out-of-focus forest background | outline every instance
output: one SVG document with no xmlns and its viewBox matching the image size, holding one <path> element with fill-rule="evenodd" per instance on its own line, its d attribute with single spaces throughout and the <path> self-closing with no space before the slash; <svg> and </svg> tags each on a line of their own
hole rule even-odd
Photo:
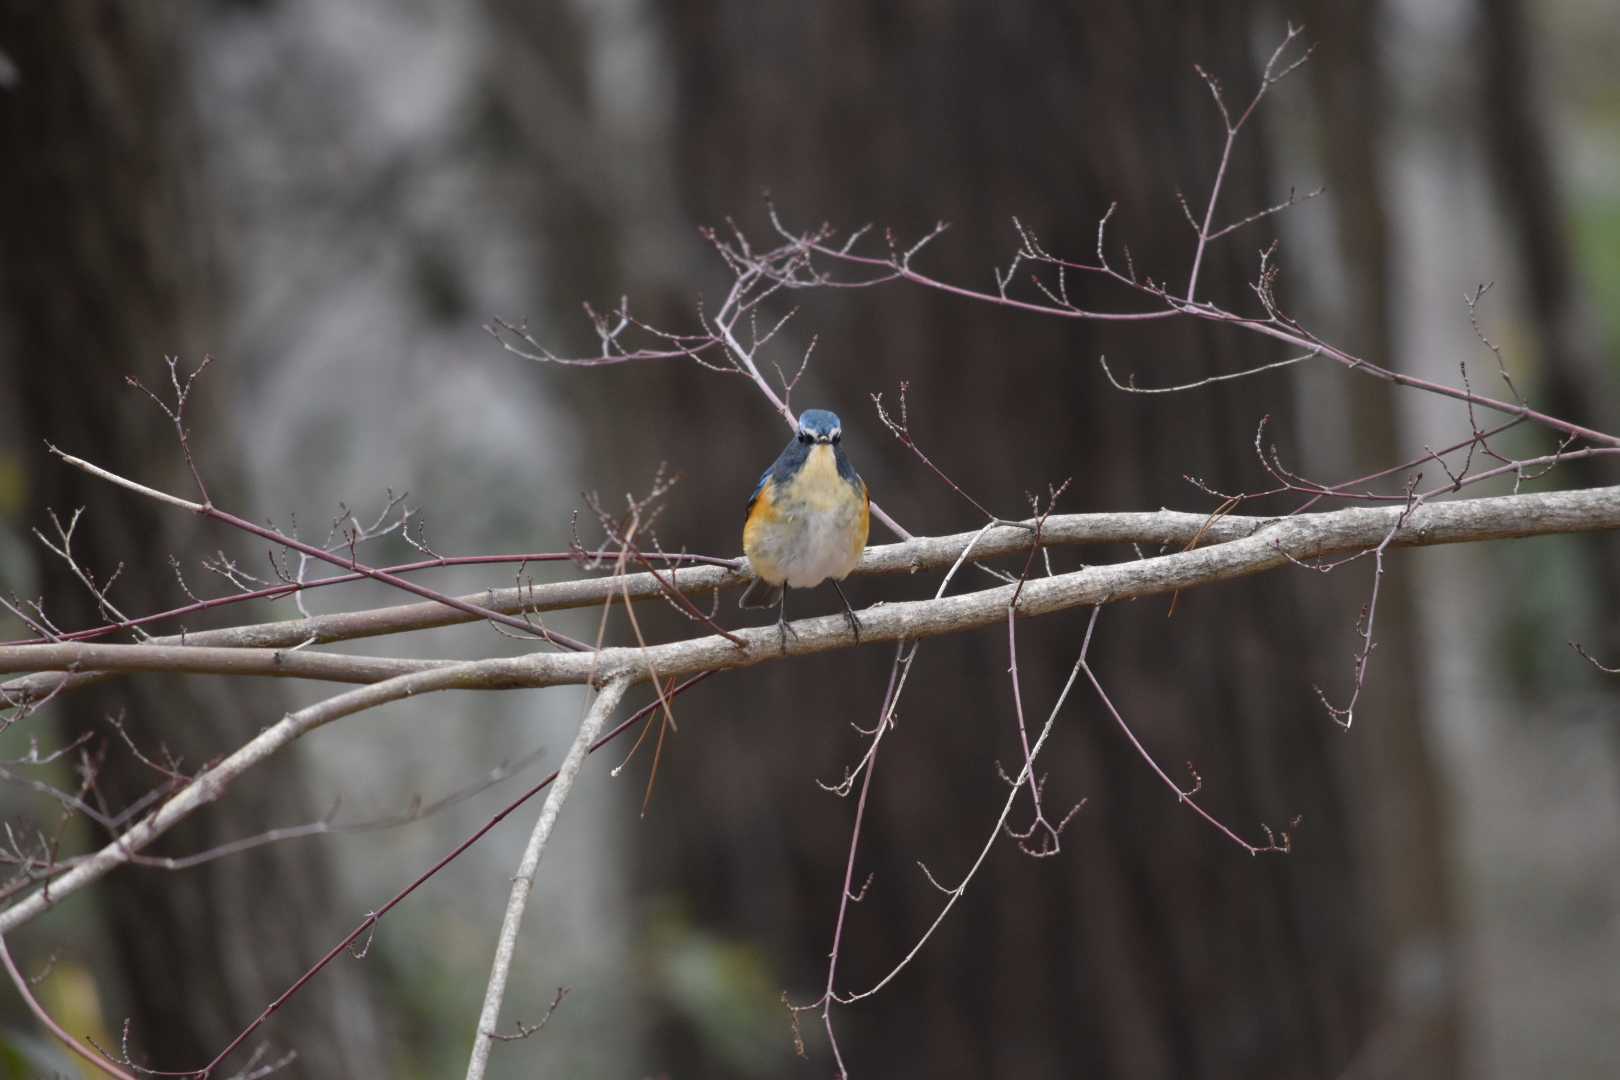
<svg viewBox="0 0 1620 1080">
<path fill-rule="evenodd" d="M 1014 214 L 1056 252 L 1089 253 L 1103 210 L 1143 271 L 1180 280 L 1193 247 L 1175 192 L 1201 204 L 1222 137 L 1198 63 L 1242 98 L 1290 20 L 1317 51 L 1269 100 L 1233 160 L 1224 219 L 1323 184 L 1325 194 L 1213 248 L 1202 277 L 1212 298 L 1247 307 L 1259 247 L 1280 234 L 1284 304 L 1327 340 L 1443 382 L 1495 368 L 1469 328 L 1463 293 L 1495 279 L 1482 317 L 1535 404 L 1610 431 L 1620 422 L 1620 17 L 1598 0 L 1390 0 L 1386 2 L 813 5 L 225 0 L 189 5 L 0 3 L 0 590 L 46 600 L 62 626 L 96 622 L 94 604 L 29 532 L 82 505 L 78 554 L 105 574 L 121 561 L 120 606 L 155 611 L 182 599 L 173 571 L 221 548 L 266 571 L 254 544 L 63 469 L 43 439 L 166 490 L 189 490 L 168 422 L 122 379 L 162 380 L 164 355 L 215 353 L 191 427 L 215 500 L 319 537 L 341 501 L 363 514 L 406 489 L 441 552 L 561 549 L 582 492 L 644 490 L 661 462 L 683 475 L 658 526 L 664 546 L 734 555 L 743 500 L 785 433 L 753 387 L 684 362 L 587 370 L 537 366 L 502 351 L 480 325 L 519 317 L 559 350 L 596 347 L 579 305 L 629 296 L 651 321 L 681 329 L 729 280 L 696 228 L 728 218 L 763 235 L 765 189 L 790 223 L 888 224 L 905 236 L 951 221 L 925 265 L 984 288 L 1015 245 Z M 913 967 L 880 995 L 836 1016 L 854 1076 L 1611 1077 L 1620 1068 L 1620 687 L 1572 654 L 1567 639 L 1620 658 L 1620 545 L 1604 536 L 1400 553 L 1390 564 L 1370 685 L 1348 735 L 1325 714 L 1310 686 L 1344 689 L 1371 567 L 1260 578 L 1103 614 L 1096 662 L 1162 760 L 1196 764 L 1209 804 L 1237 824 L 1303 819 L 1292 855 L 1251 860 L 1174 803 L 1090 700 L 1075 699 L 1045 760 L 1055 804 L 1087 799 L 1056 858 L 1032 861 L 1005 844 Z M 820 992 L 853 806 L 818 789 L 856 757 L 888 672 L 887 653 L 865 649 L 721 675 L 685 697 L 644 818 L 645 755 L 616 779 L 593 758 L 543 864 L 505 1017 L 537 1020 L 561 983 L 574 989 L 539 1036 L 495 1047 L 498 1076 L 826 1077 L 832 1060 L 815 1024 L 799 1060 L 780 998 Z M 795 401 L 839 410 L 849 450 L 882 505 L 918 534 L 970 530 L 981 521 L 880 427 L 868 397 L 909 379 L 913 432 L 947 472 L 1007 517 L 1025 513 L 1025 492 L 1074 476 L 1063 510 L 1212 509 L 1184 473 L 1225 491 L 1264 487 L 1252 444 L 1262 414 L 1288 461 L 1335 480 L 1384 467 L 1469 432 L 1463 409 L 1323 366 L 1157 398 L 1109 389 L 1099 353 L 1157 386 L 1281 357 L 1203 324 L 1063 324 L 895 286 L 803 296 L 776 354 L 785 366 L 819 342 Z M 9 940 L 56 1016 L 112 1047 L 126 1018 L 136 1059 L 174 1070 L 202 1063 L 359 919 L 500 806 L 521 778 L 405 828 L 286 842 L 181 873 L 127 867 Z M 941 900 L 913 864 L 960 874 L 1004 793 L 993 763 L 1016 761 L 1003 632 L 926 643 L 872 797 L 861 865 L 877 873 L 844 942 L 843 981 L 864 987 L 910 946 Z M 527 810 L 383 921 L 366 956 L 328 970 L 262 1033 L 299 1077 L 460 1075 Z M 323 814 L 361 821 L 433 799 L 539 747 L 554 762 L 579 714 L 578 692 L 554 689 L 396 705 L 323 729 L 162 844 L 175 855 Z M 307 687 L 125 678 L 63 700 L 0 739 L 0 759 L 69 739 L 113 714 L 197 767 L 317 692 Z M 1026 700 L 1049 708 L 1086 625 L 1080 612 L 1026 623 L 1019 643 Z M 0 1072 L 24 1077 L 71 1070 L 8 989 L 0 994 Z M 424 656 L 484 656 L 520 646 L 484 627 L 391 644 Z M 856 605 L 923 594 L 934 581 L 856 580 Z M 0 790 L 8 821 L 55 820 L 52 806 L 17 785 Z M 107 766 L 109 795 L 130 798 L 154 783 L 128 756 Z M 394 602 L 384 588 L 312 595 L 311 611 Z M 451 592 L 511 583 L 501 570 L 440 575 Z M 1615 483 L 1615 469 L 1570 467 L 1541 484 Z M 693 632 L 667 611 L 650 632 Z M 78 822 L 67 845 L 105 842 Z M 589 637 L 587 613 L 558 628 Z"/>
</svg>

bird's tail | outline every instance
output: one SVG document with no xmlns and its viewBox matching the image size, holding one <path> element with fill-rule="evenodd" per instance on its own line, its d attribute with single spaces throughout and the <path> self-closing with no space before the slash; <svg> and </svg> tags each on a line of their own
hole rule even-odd
<svg viewBox="0 0 1620 1080">
<path fill-rule="evenodd" d="M 765 608 L 777 606 L 782 596 L 782 586 L 771 585 L 757 576 L 749 585 L 739 599 L 739 607 L 744 608 Z"/>
</svg>

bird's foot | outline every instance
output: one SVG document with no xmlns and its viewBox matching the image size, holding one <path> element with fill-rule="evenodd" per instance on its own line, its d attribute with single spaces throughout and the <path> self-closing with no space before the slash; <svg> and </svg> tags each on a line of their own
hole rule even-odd
<svg viewBox="0 0 1620 1080">
<path fill-rule="evenodd" d="M 781 654 L 785 656 L 787 652 L 787 639 L 790 634 L 796 642 L 800 640 L 798 632 L 788 622 L 779 619 L 777 626 L 779 634 L 779 645 Z"/>
<path fill-rule="evenodd" d="M 845 618 L 853 634 L 856 644 L 860 644 L 861 636 L 861 625 L 847 597 L 838 581 L 834 579 L 833 584 L 843 605 Z"/>
</svg>

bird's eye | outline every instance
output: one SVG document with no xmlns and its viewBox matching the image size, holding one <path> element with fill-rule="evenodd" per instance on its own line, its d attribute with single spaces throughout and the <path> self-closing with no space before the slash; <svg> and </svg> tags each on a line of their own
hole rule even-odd
<svg viewBox="0 0 1620 1080">
<path fill-rule="evenodd" d="M 808 444 L 813 441 L 813 437 L 808 432 L 801 430 L 797 437 L 799 442 L 803 444 Z"/>
<path fill-rule="evenodd" d="M 831 443 L 838 444 L 841 440 L 841 430 L 835 429 L 830 436 Z"/>
</svg>

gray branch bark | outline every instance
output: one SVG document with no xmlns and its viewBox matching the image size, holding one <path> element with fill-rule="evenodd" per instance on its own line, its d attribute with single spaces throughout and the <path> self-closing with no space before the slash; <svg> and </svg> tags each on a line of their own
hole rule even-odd
<svg viewBox="0 0 1620 1080">
<path fill-rule="evenodd" d="M 541 857 L 558 815 L 589 749 L 622 699 L 629 683 L 620 678 L 606 684 L 589 707 L 551 786 L 514 877 L 494 957 L 467 1071 L 467 1080 L 482 1080 L 496 1035 L 500 1012 L 521 926 Z"/>
<path fill-rule="evenodd" d="M 1391 506 L 1274 518 L 1228 516 L 1212 522 L 1206 514 L 1170 511 L 1052 516 L 1040 530 L 1045 547 L 1117 542 L 1172 547 L 1200 538 L 1201 548 L 1131 562 L 1098 566 L 1028 583 L 1020 600 L 1019 613 L 1029 615 L 1194 587 L 1265 571 L 1295 560 L 1342 555 L 1381 544 L 1402 516 L 1403 507 Z M 0 647 L 0 672 L 35 672 L 0 687 L 7 700 L 21 704 L 114 672 L 145 671 L 282 676 L 365 683 L 448 666 L 447 660 L 350 657 L 293 648 L 476 621 L 466 612 L 423 601 L 378 609 L 208 631 L 132 645 L 60 643 Z M 1620 486 L 1423 504 L 1408 516 L 1389 546 L 1405 547 L 1620 529 Z M 642 649 L 608 649 L 599 668 L 595 654 L 539 654 L 514 660 L 486 660 L 477 677 L 462 679 L 457 688 L 502 689 L 586 682 L 595 669 L 611 675 L 652 662 L 665 675 L 691 674 L 706 667 L 737 667 L 770 659 L 779 652 L 774 630 L 737 630 L 745 649 L 714 636 Z M 510 615 L 595 606 L 611 598 L 647 599 L 669 586 L 687 594 L 739 587 L 751 579 L 744 571 L 705 566 L 471 593 L 463 599 Z M 864 642 L 931 636 L 987 625 L 1002 618 L 1012 586 L 937 600 L 875 606 L 862 614 Z M 977 533 L 960 533 L 869 548 L 855 573 L 863 576 L 913 573 L 950 566 Z M 792 655 L 854 645 L 841 617 L 800 621 L 786 651 Z M 1026 553 L 1033 533 L 1027 527 L 1001 526 L 988 530 L 974 547 L 975 559 Z"/>
<path fill-rule="evenodd" d="M 333 720 L 410 696 L 448 689 L 486 689 L 579 684 L 629 686 L 652 677 L 678 677 L 849 647 L 857 644 L 842 615 L 797 621 L 783 651 L 774 627 L 737 631 L 742 647 L 716 635 L 642 648 L 616 647 L 589 653 L 545 653 L 453 663 L 399 674 L 288 714 L 191 782 L 145 819 L 60 877 L 0 913 L 0 935 L 9 933 L 66 897 L 96 881 L 222 793 L 237 777 L 306 733 Z M 1307 559 L 1343 555 L 1377 546 L 1394 531 L 1390 547 L 1413 547 L 1620 528 L 1620 486 L 1421 505 L 1403 518 L 1403 507 L 1361 508 L 1276 519 L 1226 519 L 1213 535 L 1236 537 L 1209 547 L 1029 580 L 1018 596 L 1017 613 L 1034 616 L 1229 581 Z M 1006 585 L 959 595 L 870 607 L 861 613 L 863 644 L 937 636 L 1003 623 L 1016 586 Z M 1143 515 L 1087 515 L 1049 521 L 1042 539 L 1118 536 L 1128 518 L 1140 539 L 1160 543 L 1200 516 L 1165 512 Z M 919 539 L 872 550 L 861 568 L 867 572 L 896 572 L 945 565 L 959 556 L 971 535 Z M 1027 550 L 1031 534 L 1015 527 L 989 530 L 976 548 L 1006 553 Z M 0 653 L 10 663 L 19 650 L 39 658 L 56 655 L 63 668 L 77 662 L 59 646 L 19 646 Z M 190 663 L 190 648 L 175 648 L 171 671 L 220 670 Z M 161 655 L 159 645 L 98 646 L 98 648 Z M 299 655 L 269 650 L 239 650 L 267 659 Z"/>
</svg>

